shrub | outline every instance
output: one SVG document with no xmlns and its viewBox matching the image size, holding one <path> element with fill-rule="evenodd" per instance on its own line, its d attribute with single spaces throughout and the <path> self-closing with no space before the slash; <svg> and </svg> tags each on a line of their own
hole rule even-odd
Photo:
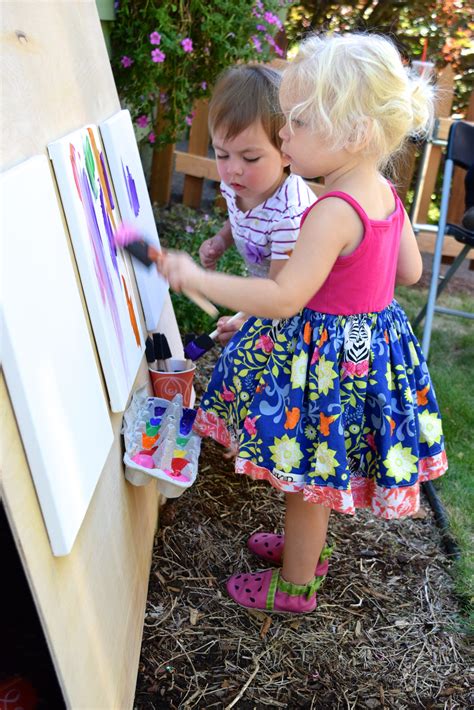
<svg viewBox="0 0 474 710">
<path fill-rule="evenodd" d="M 177 135 L 192 122 L 192 105 L 196 99 L 207 96 L 218 74 L 226 67 L 240 61 L 266 61 L 272 56 L 284 54 L 273 37 L 282 29 L 282 19 L 286 13 L 287 0 L 219 0 L 215 2 L 207 0 L 170 0 L 163 2 L 136 0 L 121 0 L 116 7 L 116 17 L 111 36 L 113 52 L 112 65 L 120 97 L 130 110 L 137 126 L 156 148 L 175 142 Z M 159 131 L 155 131 L 157 118 L 161 119 Z"/>
</svg>

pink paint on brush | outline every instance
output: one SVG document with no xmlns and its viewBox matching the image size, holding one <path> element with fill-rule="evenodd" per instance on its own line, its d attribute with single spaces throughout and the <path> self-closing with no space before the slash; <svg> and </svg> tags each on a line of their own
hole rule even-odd
<svg viewBox="0 0 474 710">
<path fill-rule="evenodd" d="M 116 244 L 118 248 L 123 248 L 128 245 L 141 239 L 141 236 L 138 232 L 135 227 L 131 225 L 126 223 L 121 223 L 118 227 L 115 233 L 114 239 Z"/>
</svg>

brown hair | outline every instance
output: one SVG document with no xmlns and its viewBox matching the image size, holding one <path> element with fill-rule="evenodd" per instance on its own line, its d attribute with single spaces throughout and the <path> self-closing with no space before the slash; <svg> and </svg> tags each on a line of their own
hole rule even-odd
<svg viewBox="0 0 474 710">
<path fill-rule="evenodd" d="M 213 92 L 209 107 L 209 131 L 212 136 L 217 129 L 224 129 L 226 140 L 232 139 L 255 122 L 260 121 L 271 143 L 280 151 L 281 145 L 281 140 L 278 134 L 284 123 L 284 119 L 279 102 L 279 89 L 281 81 L 281 73 L 264 65 L 236 65 L 220 75 Z"/>
</svg>

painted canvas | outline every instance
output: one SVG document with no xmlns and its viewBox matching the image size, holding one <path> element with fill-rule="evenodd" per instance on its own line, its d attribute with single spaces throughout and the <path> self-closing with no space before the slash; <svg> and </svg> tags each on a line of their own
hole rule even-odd
<svg viewBox="0 0 474 710">
<path fill-rule="evenodd" d="M 98 367 L 81 297 L 68 237 L 64 227 L 50 164 L 46 156 L 37 156 L 0 175 L 2 271 L 2 365 L 53 553 L 60 556 L 70 552 L 85 515 L 114 439 L 104 385 Z"/>
<path fill-rule="evenodd" d="M 159 238 L 131 118 L 128 110 L 122 110 L 101 124 L 99 126 L 118 203 L 123 221 L 132 225 L 153 245 L 159 249 Z M 145 316 L 147 330 L 156 332 L 168 287 L 167 282 L 160 276 L 155 268 L 148 268 L 135 259 L 132 259 L 135 274 Z"/>
<path fill-rule="evenodd" d="M 141 330 L 135 298 L 132 290 L 126 256 L 115 248 L 113 235 L 120 221 L 120 213 L 116 205 L 99 132 L 96 126 L 87 126 L 47 146 L 54 169 L 71 237 L 107 387 L 112 411 L 119 412 L 124 411 L 144 350 L 144 338 Z"/>
</svg>

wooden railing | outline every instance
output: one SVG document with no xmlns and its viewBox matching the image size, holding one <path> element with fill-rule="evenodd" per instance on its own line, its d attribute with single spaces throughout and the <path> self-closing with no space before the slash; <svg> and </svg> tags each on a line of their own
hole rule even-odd
<svg viewBox="0 0 474 710">
<path fill-rule="evenodd" d="M 454 77 L 452 67 L 448 64 L 438 75 L 437 81 L 436 126 L 435 140 L 428 140 L 421 153 L 416 145 L 410 143 L 396 162 L 395 169 L 399 194 L 404 201 L 416 170 L 421 167 L 423 174 L 418 176 L 414 204 L 411 215 L 412 222 L 427 223 L 431 203 L 442 161 L 442 154 L 452 120 L 451 116 L 454 88 Z M 150 190 L 152 201 L 162 204 L 168 204 L 171 196 L 171 176 L 174 160 L 174 172 L 184 174 L 183 204 L 195 208 L 201 207 L 204 180 L 220 181 L 214 159 L 207 157 L 210 141 L 207 124 L 208 116 L 208 104 L 206 100 L 198 100 L 194 107 L 194 116 L 189 136 L 188 151 L 183 151 L 172 148 L 154 156 Z M 460 222 L 464 209 L 464 189 L 462 172 L 456 169 L 448 218 L 452 222 Z M 421 230 L 417 234 L 421 251 L 433 253 L 435 239 L 435 229 Z M 447 238 L 443 250 L 443 260 L 450 261 L 460 250 L 460 246 L 455 240 Z M 317 196 L 322 192 L 323 185 L 313 182 L 307 182 Z M 471 102 L 465 120 L 474 120 L 474 102 L 471 96 Z M 470 267 L 474 269 L 474 250 L 472 251 Z M 282 66 L 281 60 L 277 66 Z"/>
</svg>

